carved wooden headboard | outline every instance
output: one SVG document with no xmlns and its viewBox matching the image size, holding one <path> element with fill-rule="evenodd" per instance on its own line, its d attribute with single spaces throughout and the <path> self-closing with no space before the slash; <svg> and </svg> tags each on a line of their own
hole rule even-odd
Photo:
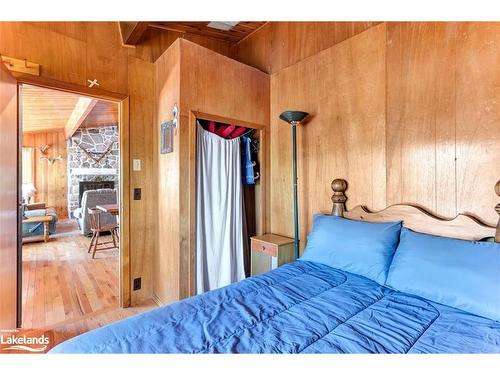
<svg viewBox="0 0 500 375">
<path fill-rule="evenodd" d="M 479 240 L 494 237 L 496 242 L 500 242 L 500 217 L 496 227 L 486 224 L 479 219 L 467 214 L 460 214 L 451 219 L 436 216 L 420 206 L 408 204 L 398 204 L 392 205 L 380 211 L 371 211 L 367 208 L 363 206 L 356 206 L 351 210 L 347 211 L 345 207 L 345 203 L 347 199 L 345 192 L 347 189 L 347 182 L 342 179 L 334 179 L 331 185 L 333 191 L 332 200 L 333 204 L 332 215 L 339 216 L 351 219 L 375 222 L 390 221 L 403 221 L 403 226 L 418 232 L 441 236 L 470 240 Z M 500 196 L 500 180 L 495 186 L 495 193 Z M 496 204 L 495 211 L 500 215 L 500 204 Z"/>
</svg>

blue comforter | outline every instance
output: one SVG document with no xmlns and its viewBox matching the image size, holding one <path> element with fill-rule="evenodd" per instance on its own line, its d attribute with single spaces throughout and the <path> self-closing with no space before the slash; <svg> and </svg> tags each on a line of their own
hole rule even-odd
<svg viewBox="0 0 500 375">
<path fill-rule="evenodd" d="M 73 338 L 55 347 L 50 353 L 477 353 L 500 353 L 500 323 L 417 297 L 391 290 L 363 277 L 338 270 L 324 265 L 299 260 L 262 275 L 250 278 L 236 284 L 144 313 Z"/>
</svg>

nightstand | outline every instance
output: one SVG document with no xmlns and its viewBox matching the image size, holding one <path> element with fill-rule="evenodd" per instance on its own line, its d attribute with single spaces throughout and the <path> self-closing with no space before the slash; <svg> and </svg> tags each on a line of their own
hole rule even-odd
<svg viewBox="0 0 500 375">
<path fill-rule="evenodd" d="M 295 260 L 294 249 L 294 239 L 292 238 L 271 234 L 265 234 L 263 235 L 251 237 L 251 275 L 254 276 L 274 269 L 284 264 Z"/>
</svg>

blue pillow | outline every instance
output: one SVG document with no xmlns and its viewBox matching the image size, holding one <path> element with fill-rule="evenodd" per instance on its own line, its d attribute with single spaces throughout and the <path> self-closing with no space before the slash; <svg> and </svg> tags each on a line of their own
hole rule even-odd
<svg viewBox="0 0 500 375">
<path fill-rule="evenodd" d="M 315 215 L 313 219 L 313 230 L 309 235 L 304 254 L 300 259 L 325 264 L 329 266 L 364 276 L 383 285 L 386 279 L 388 270 L 395 250 L 397 246 L 402 222 L 375 223 L 346 219 L 334 216 L 322 215 Z"/>
<path fill-rule="evenodd" d="M 422 234 L 403 228 L 401 232 L 400 242 L 391 265 L 386 284 L 391 288 L 419 296 L 478 315 L 500 321 L 500 244 L 488 242 L 476 242 Z"/>
</svg>

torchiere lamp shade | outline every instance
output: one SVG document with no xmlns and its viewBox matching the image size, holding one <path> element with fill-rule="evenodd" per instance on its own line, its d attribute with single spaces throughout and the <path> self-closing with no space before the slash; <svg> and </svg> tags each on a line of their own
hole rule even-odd
<svg viewBox="0 0 500 375">
<path fill-rule="evenodd" d="M 309 113 L 301 111 L 286 111 L 282 113 L 281 113 L 279 117 L 282 120 L 290 124 L 294 123 L 295 122 L 302 122 L 309 114 Z"/>
</svg>

